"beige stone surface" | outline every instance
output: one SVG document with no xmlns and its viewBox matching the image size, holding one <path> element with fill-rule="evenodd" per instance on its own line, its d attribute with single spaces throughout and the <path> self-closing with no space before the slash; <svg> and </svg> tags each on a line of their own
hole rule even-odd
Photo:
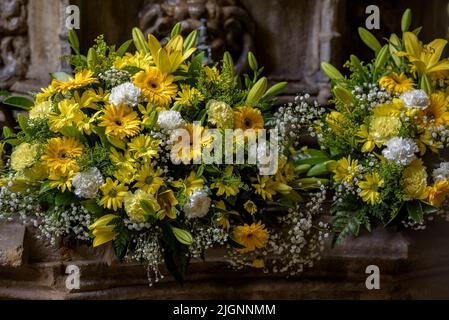
<svg viewBox="0 0 449 320">
<path fill-rule="evenodd" d="M 25 258 L 24 246 L 25 234 L 25 228 L 23 225 L 16 223 L 10 223 L 6 224 L 0 224 L 0 267 L 19 267 L 25 263 L 26 263 Z"/>
</svg>

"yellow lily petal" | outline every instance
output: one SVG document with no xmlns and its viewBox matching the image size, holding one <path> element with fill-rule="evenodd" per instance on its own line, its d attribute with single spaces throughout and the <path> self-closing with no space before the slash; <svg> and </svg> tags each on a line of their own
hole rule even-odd
<svg viewBox="0 0 449 320">
<path fill-rule="evenodd" d="M 105 231 L 97 234 L 93 242 L 93 247 L 96 247 L 111 241 L 115 238 L 116 234 L 117 233 Z"/>
<path fill-rule="evenodd" d="M 414 33 L 410 32 L 405 32 L 403 36 L 404 40 L 405 47 L 408 54 L 410 54 L 414 56 L 419 56 L 422 50 L 422 46 L 419 41 L 417 37 Z"/>
<path fill-rule="evenodd" d="M 427 48 L 431 51 L 430 54 L 429 65 L 431 66 L 435 66 L 433 65 L 437 64 L 441 57 L 443 51 L 447 43 L 447 41 L 443 39 L 436 39 L 427 45 Z"/>
<path fill-rule="evenodd" d="M 167 74 L 171 72 L 172 66 L 171 68 L 171 63 L 168 55 L 166 51 L 162 48 L 161 47 L 158 51 L 158 57 L 156 60 L 156 62 L 157 66 L 162 73 Z"/>
</svg>

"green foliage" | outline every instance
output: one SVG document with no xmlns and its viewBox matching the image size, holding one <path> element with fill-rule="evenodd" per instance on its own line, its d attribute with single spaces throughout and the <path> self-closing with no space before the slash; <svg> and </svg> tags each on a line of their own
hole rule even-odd
<svg viewBox="0 0 449 320">
<path fill-rule="evenodd" d="M 86 170 L 93 167 L 97 167 L 104 176 L 108 177 L 113 176 L 114 172 L 116 171 L 116 167 L 112 163 L 110 159 L 110 154 L 108 150 L 103 146 L 97 143 L 94 147 L 88 149 L 84 155 L 83 155 L 79 161 L 80 167 L 81 165 L 82 170 Z"/>
</svg>

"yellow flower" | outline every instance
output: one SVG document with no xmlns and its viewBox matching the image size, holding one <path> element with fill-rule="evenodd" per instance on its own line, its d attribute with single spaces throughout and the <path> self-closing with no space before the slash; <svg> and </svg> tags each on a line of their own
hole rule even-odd
<svg viewBox="0 0 449 320">
<path fill-rule="evenodd" d="M 370 126 L 369 131 L 373 140 L 377 144 L 382 145 L 392 138 L 398 135 L 402 124 L 399 118 L 392 116 L 373 116 L 370 122 Z"/>
<path fill-rule="evenodd" d="M 382 77 L 379 81 L 380 86 L 386 88 L 387 91 L 397 93 L 402 93 L 413 89 L 414 88 L 414 84 L 412 80 L 408 78 L 407 77 L 404 73 L 398 74 L 394 72 L 391 73 Z"/>
<path fill-rule="evenodd" d="M 260 110 L 255 108 L 249 107 L 242 107 L 234 112 L 234 125 L 236 129 L 241 129 L 244 131 L 250 129 L 252 129 L 256 131 L 264 128 L 264 120 Z"/>
<path fill-rule="evenodd" d="M 143 71 L 138 72 L 134 77 L 134 84 L 141 89 L 143 94 L 149 101 L 153 103 L 158 107 L 167 107 L 171 103 L 177 92 L 177 86 L 173 82 L 173 77 L 170 75 L 163 74 L 160 70 L 154 67 L 150 67 Z"/>
<path fill-rule="evenodd" d="M 203 69 L 209 82 L 214 83 L 218 82 L 220 75 L 218 70 L 215 66 L 213 67 L 205 66 Z"/>
<path fill-rule="evenodd" d="M 327 124 L 335 134 L 340 135 L 344 132 L 344 128 L 345 128 L 344 124 L 346 120 L 344 116 L 340 112 L 334 111 L 333 111 L 327 115 L 325 120 Z"/>
<path fill-rule="evenodd" d="M 380 177 L 377 172 L 372 173 L 365 174 L 365 180 L 359 182 L 358 185 L 361 190 L 359 194 L 363 201 L 368 203 L 374 205 L 382 201 L 378 189 L 384 186 L 384 181 Z"/>
<path fill-rule="evenodd" d="M 420 111 L 418 114 L 419 123 L 428 127 L 432 125 L 438 126 L 441 125 L 449 126 L 449 113 L 448 108 L 449 106 L 447 98 L 443 92 L 437 92 L 439 93 L 434 93 L 430 95 L 430 103 L 428 107 Z M 426 121 L 423 120 L 424 117 L 426 117 Z"/>
<path fill-rule="evenodd" d="M 37 162 L 32 166 L 28 168 L 24 169 L 23 174 L 26 178 L 37 181 L 42 181 L 48 178 L 49 173 L 48 170 L 46 163 L 44 162 L 38 161 L 40 162 Z"/>
<path fill-rule="evenodd" d="M 216 126 L 217 128 L 226 129 L 232 129 L 234 126 L 234 113 L 231 107 L 227 103 L 220 101 L 214 100 L 210 100 L 207 104 L 206 108 L 207 110 L 208 120 L 211 124 Z"/>
<path fill-rule="evenodd" d="M 123 167 L 118 167 L 118 169 L 114 172 L 113 177 L 125 184 L 131 184 L 134 182 L 137 170 L 137 169 L 132 166 L 121 166 Z"/>
<path fill-rule="evenodd" d="M 108 102 L 109 94 L 103 91 L 102 87 L 98 89 L 98 92 L 91 88 L 89 89 L 84 91 L 80 97 L 80 95 L 78 91 L 74 92 L 74 93 L 73 97 L 75 102 L 79 105 L 80 109 L 87 108 L 93 109 L 94 110 L 98 110 L 98 103 L 103 102 L 101 103 L 106 103 Z"/>
<path fill-rule="evenodd" d="M 218 189 L 216 193 L 217 196 L 222 196 L 224 193 L 226 197 L 234 196 L 238 194 L 239 192 L 239 187 L 235 185 L 226 184 L 226 183 L 222 181 L 220 182 L 216 182 L 211 185 L 211 188 L 214 189 Z"/>
<path fill-rule="evenodd" d="M 260 269 L 265 267 L 265 261 L 262 259 L 254 259 L 251 266 L 255 268 Z"/>
<path fill-rule="evenodd" d="M 362 125 L 356 135 L 359 139 L 358 138 L 358 142 L 363 143 L 361 150 L 363 153 L 370 152 L 375 148 L 375 143 L 372 136 L 367 129 L 366 126 Z"/>
<path fill-rule="evenodd" d="M 445 180 L 440 180 L 433 185 L 435 186 L 428 186 L 423 193 L 421 198 L 424 199 L 429 202 L 432 206 L 439 207 L 443 204 L 449 194 L 449 181 Z"/>
<path fill-rule="evenodd" d="M 334 174 L 334 180 L 340 182 L 346 182 L 351 183 L 358 172 L 359 167 L 358 160 L 352 160 L 350 155 L 348 158 L 342 158 L 335 162 L 330 165 L 330 169 Z"/>
<path fill-rule="evenodd" d="M 233 234 L 235 241 L 246 247 L 240 250 L 242 252 L 248 252 L 253 251 L 257 249 L 263 248 L 266 244 L 269 238 L 269 232 L 265 229 L 265 225 L 260 222 L 254 223 L 250 225 L 246 224 L 242 226 L 238 226 L 234 228 Z"/>
<path fill-rule="evenodd" d="M 376 106 L 372 111 L 375 117 L 376 116 L 381 117 L 381 116 L 388 117 L 395 117 L 399 118 L 402 112 L 405 111 L 405 106 L 403 101 L 397 98 L 394 98 L 392 102 L 387 104 L 381 104 Z"/>
<path fill-rule="evenodd" d="M 436 153 L 439 153 L 441 149 L 440 148 L 443 142 L 439 141 L 435 141 L 435 140 L 432 135 L 432 131 L 427 130 L 422 134 L 420 136 L 418 141 L 418 148 L 419 146 L 421 156 L 425 154 L 426 150 L 426 145 L 432 152 Z"/>
<path fill-rule="evenodd" d="M 94 236 L 93 247 L 96 247 L 113 240 L 117 236 L 117 232 L 114 231 L 115 225 L 110 223 L 119 216 L 116 215 L 108 214 L 96 220 L 93 224 L 89 226 L 89 230 L 91 230 Z"/>
<path fill-rule="evenodd" d="M 106 127 L 105 134 L 113 138 L 121 140 L 125 138 L 134 136 L 140 132 L 140 124 L 137 113 L 133 111 L 130 107 L 123 104 L 117 107 L 113 105 L 107 105 L 104 111 L 104 115 L 100 117 L 101 122 L 98 125 L 102 127 Z"/>
<path fill-rule="evenodd" d="M 165 218 L 165 216 L 169 217 L 171 219 L 176 219 L 176 215 L 177 211 L 175 207 L 178 203 L 178 201 L 175 196 L 173 191 L 171 189 L 167 189 L 157 194 L 157 200 L 161 208 L 161 210 L 159 213 L 159 219 L 161 220 Z"/>
<path fill-rule="evenodd" d="M 45 149 L 44 153 L 41 157 L 41 160 L 45 161 L 50 171 L 59 171 L 63 174 L 72 171 L 77 172 L 79 169 L 79 167 L 76 159 L 80 157 L 83 153 L 84 149 L 83 145 L 77 140 L 73 138 L 69 137 L 56 137 L 48 140 Z"/>
<path fill-rule="evenodd" d="M 199 90 L 195 88 L 188 85 L 182 84 L 179 86 L 181 87 L 176 98 L 175 99 L 174 107 L 176 108 L 178 106 L 183 106 L 187 107 L 192 106 L 194 102 L 204 101 L 204 97 Z"/>
<path fill-rule="evenodd" d="M 0 141 L 0 169 L 4 167 L 4 163 L 5 164 L 3 159 L 5 152 L 4 148 L 6 144 L 6 142 Z"/>
<path fill-rule="evenodd" d="M 142 159 L 146 163 L 150 162 L 152 158 L 157 158 L 158 156 L 159 145 L 160 141 L 152 137 L 141 134 L 133 139 L 128 144 L 129 151 L 132 153 L 135 159 Z"/>
<path fill-rule="evenodd" d="M 50 170 L 50 173 L 48 179 L 50 180 L 49 184 L 51 188 L 56 188 L 64 192 L 67 190 L 71 190 L 72 183 L 73 177 L 77 174 L 73 171 L 63 172 L 59 169 L 55 169 L 57 170 Z"/>
<path fill-rule="evenodd" d="M 11 168 L 16 171 L 21 171 L 34 165 L 39 155 L 40 148 L 41 147 L 37 144 L 22 143 L 15 148 L 11 155 L 10 162 Z"/>
<path fill-rule="evenodd" d="M 127 194 L 128 188 L 123 184 L 119 183 L 119 181 L 114 181 L 108 177 L 105 184 L 103 184 L 100 188 L 103 194 L 103 196 L 100 201 L 99 204 L 106 208 L 111 209 L 112 207 L 115 212 L 118 208 L 122 208 L 124 198 Z"/>
<path fill-rule="evenodd" d="M 436 39 L 430 43 L 424 46 L 413 32 L 404 32 L 403 37 L 406 52 L 399 52 L 398 56 L 406 56 L 413 65 L 415 70 L 421 75 L 430 75 L 433 73 L 449 70 L 449 60 L 444 60 L 440 61 L 441 56 L 446 45 L 447 41 L 443 39 Z"/>
<path fill-rule="evenodd" d="M 164 180 L 161 176 L 162 174 L 161 170 L 155 170 L 152 166 L 148 165 L 143 165 L 138 172 L 136 178 L 136 184 L 133 186 L 151 194 L 156 194 L 161 186 L 164 184 Z"/>
<path fill-rule="evenodd" d="M 60 91 L 64 94 L 66 94 L 69 90 L 81 88 L 87 86 L 91 84 L 98 83 L 98 79 L 97 79 L 92 76 L 94 75 L 92 71 L 88 69 L 86 69 L 81 72 L 77 73 L 76 73 L 74 78 L 70 77 L 67 81 L 54 80 L 53 85 L 56 89 Z"/>
<path fill-rule="evenodd" d="M 261 176 L 257 175 L 257 179 L 253 179 L 255 183 L 251 184 L 255 189 L 256 194 L 261 195 L 264 200 L 272 200 L 272 197 L 278 193 L 278 192 L 282 194 L 287 194 L 291 192 L 292 188 L 289 186 L 281 182 L 273 180 L 272 177 L 266 176 Z"/>
<path fill-rule="evenodd" d="M 425 190 L 427 186 L 427 176 L 426 168 L 423 164 L 422 159 L 416 159 L 403 171 L 401 179 L 400 184 L 403 190 L 407 196 L 409 200 L 416 199 L 420 199 Z"/>
<path fill-rule="evenodd" d="M 172 185 L 177 188 L 182 189 L 183 189 L 184 194 L 187 196 L 191 195 L 195 189 L 203 189 L 204 187 L 204 181 L 202 178 L 198 177 L 195 171 L 191 171 L 191 172 L 188 177 L 184 180 L 180 180 L 172 182 Z"/>
<path fill-rule="evenodd" d="M 191 123 L 189 123 L 183 128 L 187 131 L 188 137 L 182 136 L 178 136 L 178 139 L 175 145 L 180 148 L 176 150 L 172 150 L 172 157 L 177 161 L 182 162 L 186 164 L 193 160 L 195 161 L 201 158 L 203 149 L 203 147 L 207 146 L 211 144 L 213 140 L 213 136 L 208 129 L 199 125 Z"/>
<path fill-rule="evenodd" d="M 51 84 L 46 88 L 42 88 L 40 93 L 37 94 L 36 97 L 35 101 L 36 105 L 48 101 L 52 96 L 58 92 L 57 88 L 55 86 L 55 81 L 57 80 L 53 80 Z"/>
<path fill-rule="evenodd" d="M 55 132 L 59 132 L 63 128 L 67 126 L 72 126 L 76 127 L 84 121 L 85 115 L 81 110 L 78 104 L 72 99 L 67 99 L 62 101 L 58 105 L 58 112 L 51 113 L 49 116 L 49 122 L 48 120 L 50 130 Z"/>
<path fill-rule="evenodd" d="M 187 60 L 196 50 L 195 48 L 191 48 L 183 53 L 183 46 L 184 40 L 182 36 L 178 35 L 170 39 L 168 43 L 163 48 L 157 38 L 150 34 L 148 37 L 148 45 L 150 49 L 151 54 L 157 67 L 161 72 L 165 74 L 169 74 L 175 72 L 185 60 Z"/>
<path fill-rule="evenodd" d="M 254 214 L 256 213 L 258 209 L 256 205 L 253 201 L 249 200 L 244 204 L 244 209 L 249 213 L 253 215 Z"/>
<path fill-rule="evenodd" d="M 219 200 L 221 201 L 214 201 L 215 209 L 219 209 L 215 212 L 217 213 L 218 210 L 218 216 L 215 222 L 217 226 L 219 226 L 223 228 L 224 229 L 229 230 L 231 226 L 230 223 L 229 219 L 230 215 L 234 215 L 239 216 L 239 212 L 232 210 L 227 210 L 226 206 L 223 200 Z"/>
<path fill-rule="evenodd" d="M 147 193 L 141 190 L 138 190 L 134 193 L 128 192 L 124 199 L 124 203 L 125 211 L 132 221 L 137 222 L 145 222 L 149 213 L 145 212 L 142 206 L 141 202 L 144 200 L 149 207 L 147 208 L 153 211 L 151 214 L 156 214 L 160 209 L 160 207 L 154 196 Z"/>
<path fill-rule="evenodd" d="M 43 101 L 43 102 L 36 104 L 29 112 L 29 118 L 32 119 L 44 119 L 48 117 L 51 113 L 53 109 L 53 107 L 51 101 Z"/>
<path fill-rule="evenodd" d="M 152 54 L 147 53 L 139 52 L 138 51 L 133 54 L 129 53 L 130 52 L 126 53 L 123 57 L 117 57 L 115 61 L 114 62 L 114 67 L 117 69 L 122 69 L 126 67 L 134 67 L 142 69 L 146 69 L 154 65 L 153 59 L 151 55 Z"/>
</svg>

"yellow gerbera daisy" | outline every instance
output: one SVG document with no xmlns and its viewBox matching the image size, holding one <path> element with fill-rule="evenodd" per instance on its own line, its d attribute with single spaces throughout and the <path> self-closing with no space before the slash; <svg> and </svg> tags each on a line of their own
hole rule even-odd
<svg viewBox="0 0 449 320">
<path fill-rule="evenodd" d="M 150 162 L 152 158 L 157 158 L 158 156 L 159 145 L 160 141 L 152 137 L 141 134 L 131 140 L 128 144 L 128 149 L 133 155 L 135 159 L 142 159 L 145 163 Z"/>
<path fill-rule="evenodd" d="M 125 138 L 134 136 L 140 132 L 140 122 L 137 113 L 135 112 L 129 107 L 123 104 L 117 107 L 113 105 L 107 105 L 104 111 L 104 115 L 99 118 L 100 120 L 99 126 L 106 127 L 105 133 L 109 136 L 117 139 L 121 140 Z"/>
<path fill-rule="evenodd" d="M 330 165 L 330 169 L 334 174 L 334 180 L 340 182 L 346 182 L 351 183 L 358 172 L 359 167 L 358 160 L 352 160 L 350 155 L 346 158 L 344 157 Z"/>
<path fill-rule="evenodd" d="M 263 248 L 266 244 L 269 238 L 269 232 L 265 229 L 265 225 L 260 222 L 254 223 L 250 225 L 246 224 L 242 226 L 238 226 L 234 228 L 233 234 L 235 241 L 236 241 L 246 247 L 240 250 L 242 252 L 248 252 L 253 251 L 257 249 Z"/>
<path fill-rule="evenodd" d="M 440 180 L 433 185 L 435 186 L 428 186 L 422 196 L 422 198 L 429 202 L 432 206 L 439 207 L 443 204 L 449 194 L 449 181 L 445 180 Z"/>
<path fill-rule="evenodd" d="M 248 213 L 252 214 L 254 214 L 256 213 L 258 209 L 256 205 L 253 201 L 249 200 L 244 204 L 244 208 Z"/>
<path fill-rule="evenodd" d="M 380 202 L 381 200 L 380 194 L 378 190 L 384 185 L 384 181 L 380 177 L 377 172 L 373 172 L 375 173 L 370 173 L 365 175 L 365 180 L 359 182 L 358 185 L 361 190 L 359 194 L 363 201 L 368 203 L 374 205 Z"/>
<path fill-rule="evenodd" d="M 430 95 L 430 103 L 428 107 L 421 111 L 418 115 L 419 122 L 427 127 L 431 125 L 439 126 L 440 125 L 449 125 L 449 117 L 448 106 L 449 108 L 448 100 L 445 94 L 441 92 L 437 92 L 439 93 L 434 93 Z M 426 120 L 424 122 L 424 116 Z"/>
<path fill-rule="evenodd" d="M 163 179 L 161 170 L 154 169 L 151 165 L 143 165 L 137 173 L 136 180 L 136 184 L 133 186 L 153 195 L 157 193 L 159 189 L 164 183 L 164 179 Z"/>
<path fill-rule="evenodd" d="M 178 140 L 176 144 L 173 145 L 177 148 L 173 148 L 171 153 L 172 159 L 176 162 L 182 162 L 187 165 L 191 160 L 195 161 L 201 158 L 202 154 L 203 147 L 207 146 L 211 144 L 213 140 L 213 136 L 207 128 L 191 123 L 190 123 L 185 126 L 187 137 L 182 135 L 178 136 Z"/>
<path fill-rule="evenodd" d="M 77 174 L 73 171 L 65 172 L 63 173 L 58 169 L 56 170 L 51 170 L 49 174 L 48 179 L 50 180 L 49 185 L 52 188 L 56 188 L 64 192 L 67 190 L 71 190 L 72 183 L 73 177 Z"/>
<path fill-rule="evenodd" d="M 45 161 L 50 171 L 59 171 L 63 174 L 72 171 L 77 172 L 79 169 L 79 167 L 76 159 L 80 157 L 83 153 L 84 149 L 82 144 L 77 140 L 71 137 L 56 137 L 48 140 L 44 153 L 41 157 L 41 160 Z"/>
<path fill-rule="evenodd" d="M 128 191 L 128 187 L 118 181 L 114 181 L 108 177 L 105 182 L 100 188 L 103 194 L 103 196 L 100 201 L 99 204 L 106 208 L 111 209 L 111 208 L 116 212 L 118 208 L 122 208 L 123 202 L 126 195 Z"/>
<path fill-rule="evenodd" d="M 98 79 L 92 76 L 94 75 L 92 71 L 88 69 L 86 69 L 82 71 L 75 74 L 74 78 L 70 77 L 67 81 L 54 80 L 53 84 L 52 84 L 56 89 L 60 91 L 64 94 L 66 94 L 69 90 L 81 88 L 91 84 L 98 83 Z"/>
<path fill-rule="evenodd" d="M 142 90 L 143 95 L 147 98 L 158 107 L 164 107 L 168 106 L 176 95 L 177 91 L 177 86 L 173 82 L 173 77 L 170 75 L 163 74 L 159 69 L 154 67 L 150 67 L 143 71 L 137 73 L 134 77 L 134 84 Z"/>
<path fill-rule="evenodd" d="M 273 180 L 271 176 L 261 176 L 257 175 L 257 179 L 253 179 L 255 183 L 251 184 L 255 189 L 256 194 L 261 195 L 264 200 L 272 200 L 272 197 L 278 193 L 287 194 L 291 192 L 292 188 L 286 184 L 278 181 Z"/>
<path fill-rule="evenodd" d="M 56 132 L 67 126 L 72 126 L 76 127 L 84 121 L 85 115 L 81 110 L 78 103 L 77 103 L 72 99 L 67 99 L 58 103 L 58 112 L 50 113 L 48 122 L 50 130 Z"/>
<path fill-rule="evenodd" d="M 57 80 L 53 80 L 51 84 L 46 88 L 42 88 L 40 94 L 39 92 L 36 96 L 35 103 L 37 105 L 44 102 L 48 101 L 49 99 L 50 98 L 58 92 L 58 90 L 55 85 L 55 81 Z"/>
<path fill-rule="evenodd" d="M 234 124 L 236 129 L 240 129 L 244 130 L 252 129 L 256 131 L 264 128 L 264 121 L 260 110 L 256 108 L 248 107 L 242 107 L 234 112 Z"/>
<path fill-rule="evenodd" d="M 414 88 L 414 84 L 412 80 L 407 77 L 404 73 L 398 74 L 393 72 L 389 74 L 382 77 L 379 81 L 380 86 L 386 88 L 387 91 L 397 93 L 401 93 L 412 90 Z"/>
</svg>

